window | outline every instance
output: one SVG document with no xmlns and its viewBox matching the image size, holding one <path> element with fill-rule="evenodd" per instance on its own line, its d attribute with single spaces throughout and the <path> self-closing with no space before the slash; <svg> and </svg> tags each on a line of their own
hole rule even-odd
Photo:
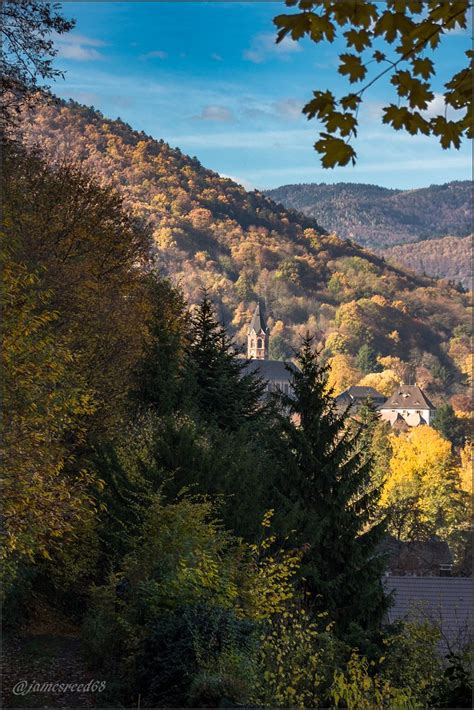
<svg viewBox="0 0 474 710">
<path fill-rule="evenodd" d="M 252 338 L 251 343 L 251 348 L 255 348 L 255 342 Z"/>
<path fill-rule="evenodd" d="M 258 338 L 257 343 L 257 348 L 260 349 L 263 347 L 263 342 L 261 338 Z"/>
</svg>

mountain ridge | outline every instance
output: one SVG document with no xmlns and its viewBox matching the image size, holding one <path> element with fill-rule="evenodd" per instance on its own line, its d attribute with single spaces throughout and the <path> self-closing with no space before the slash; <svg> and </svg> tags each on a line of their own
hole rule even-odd
<svg viewBox="0 0 474 710">
<path fill-rule="evenodd" d="M 198 160 L 117 120 L 107 119 L 99 112 L 71 101 L 37 105 L 23 121 L 22 134 L 27 147 L 40 146 L 52 159 L 78 162 L 100 179 L 112 183 L 123 194 L 126 207 L 147 224 L 152 233 L 155 247 L 155 264 L 158 271 L 180 284 L 190 304 L 198 302 L 203 288 L 208 289 L 222 319 L 242 345 L 245 341 L 248 322 L 258 297 L 266 301 L 272 337 L 270 356 L 277 359 L 291 356 L 292 349 L 299 346 L 301 335 L 307 330 L 316 334 L 316 341 L 327 357 L 341 355 L 352 365 L 360 348 L 369 343 L 376 356 L 399 358 L 426 372 L 446 371 L 455 384 L 464 381 L 460 362 L 450 354 L 449 345 L 455 328 L 470 326 L 465 294 L 452 286 L 440 288 L 434 280 L 404 271 L 352 241 L 326 233 L 313 218 L 282 207 L 261 192 L 247 192 L 243 187 L 203 167 Z"/>
<path fill-rule="evenodd" d="M 404 190 L 363 183 L 307 183 L 291 184 L 264 191 L 273 199 L 287 207 L 296 209 L 318 220 L 322 227 L 328 231 L 335 231 L 339 236 L 353 239 L 364 246 L 374 249 L 382 249 L 399 244 L 421 241 L 425 239 L 443 237 L 447 235 L 463 237 L 472 233 L 472 220 L 471 203 L 473 182 L 466 180 L 431 185 L 427 187 Z"/>
</svg>

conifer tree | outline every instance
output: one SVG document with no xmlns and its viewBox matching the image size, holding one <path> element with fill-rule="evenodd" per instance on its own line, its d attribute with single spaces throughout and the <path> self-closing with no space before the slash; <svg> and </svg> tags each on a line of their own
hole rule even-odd
<svg viewBox="0 0 474 710">
<path fill-rule="evenodd" d="M 188 394 L 199 418 L 207 422 L 216 424 L 223 429 L 236 430 L 246 422 L 254 420 L 260 416 L 264 408 L 261 401 L 265 386 L 262 380 L 252 373 L 245 373 L 247 361 L 238 357 L 238 352 L 232 340 L 228 335 L 225 328 L 216 318 L 212 304 L 205 290 L 202 299 L 191 320 L 191 341 L 187 351 L 187 364 Z"/>
<path fill-rule="evenodd" d="M 371 483 L 371 460 L 361 452 L 352 426 L 348 426 L 347 412 L 341 414 L 337 411 L 331 390 L 327 386 L 329 366 L 321 365 L 313 348 L 313 338 L 307 334 L 298 355 L 299 370 L 293 372 L 293 394 L 282 398 L 289 414 L 282 417 L 282 451 L 286 453 L 277 485 L 282 531 L 291 535 L 291 542 L 307 547 L 302 574 L 314 611 L 327 611 L 342 636 L 353 641 L 362 638 L 361 633 L 370 635 L 379 625 L 386 606 L 380 579 L 383 569 L 383 561 L 376 552 L 384 530 L 384 524 L 374 522 L 379 491 Z"/>
<path fill-rule="evenodd" d="M 147 326 L 147 341 L 145 351 L 136 373 L 136 383 L 132 396 L 139 409 L 144 410 L 150 409 L 159 416 L 168 415 L 179 409 L 183 397 L 182 386 L 182 370 L 185 345 L 189 336 L 189 318 L 186 303 L 181 291 L 166 280 L 151 273 L 148 277 L 148 291 L 151 305 Z"/>
</svg>

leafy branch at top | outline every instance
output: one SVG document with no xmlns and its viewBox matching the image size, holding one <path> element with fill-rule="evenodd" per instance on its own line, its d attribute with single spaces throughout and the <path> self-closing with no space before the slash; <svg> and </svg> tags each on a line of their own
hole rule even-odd
<svg viewBox="0 0 474 710">
<path fill-rule="evenodd" d="M 289 36 L 296 41 L 308 35 L 315 43 L 335 41 L 339 28 L 349 28 L 342 32 L 348 51 L 340 54 L 338 72 L 352 84 L 364 81 L 367 77 L 369 64 L 374 63 L 387 65 L 357 91 L 351 92 L 337 99 L 331 90 L 316 90 L 303 110 L 309 119 L 318 118 L 324 127 L 314 147 L 320 155 L 323 167 L 330 168 L 356 162 L 357 154 L 349 141 L 357 136 L 359 109 L 366 91 L 388 73 L 392 73 L 391 80 L 398 98 L 396 102 L 384 107 L 382 121 L 396 130 L 405 130 L 412 135 L 420 134 L 437 136 L 443 148 L 459 148 L 463 137 L 473 138 L 471 78 L 473 54 L 472 49 L 464 52 L 469 62 L 445 84 L 443 97 L 446 111 L 442 114 L 431 117 L 422 114 L 435 97 L 431 81 L 436 72 L 434 61 L 424 53 L 437 50 L 444 34 L 454 29 L 467 27 L 467 17 L 472 4 L 471 0 L 456 0 L 449 2 L 438 0 L 389 0 L 385 3 L 374 3 L 363 0 L 286 0 L 287 7 L 299 6 L 301 13 L 280 15 L 274 18 L 274 23 L 278 28 L 277 43 Z M 391 60 L 379 48 L 372 51 L 373 43 L 379 40 L 383 41 L 399 55 Z M 445 115 L 448 107 L 457 112 L 452 121 Z"/>
</svg>

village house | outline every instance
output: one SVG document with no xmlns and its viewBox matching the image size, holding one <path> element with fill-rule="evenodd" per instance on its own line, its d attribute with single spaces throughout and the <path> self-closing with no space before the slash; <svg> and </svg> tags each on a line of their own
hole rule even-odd
<svg viewBox="0 0 474 710">
<path fill-rule="evenodd" d="M 385 403 L 386 397 L 382 394 L 372 387 L 364 386 L 352 386 L 347 389 L 335 397 L 336 404 L 339 410 L 345 411 L 344 410 L 349 409 L 351 414 L 356 413 L 360 408 L 364 404 L 368 401 L 372 403 L 375 408 L 378 409 Z"/>
<path fill-rule="evenodd" d="M 403 423 L 409 427 L 413 427 L 421 425 L 430 425 L 436 410 L 434 405 L 417 385 L 403 385 L 402 383 L 380 409 L 380 415 L 383 420 L 389 422 L 392 427 L 399 428 Z"/>
</svg>

